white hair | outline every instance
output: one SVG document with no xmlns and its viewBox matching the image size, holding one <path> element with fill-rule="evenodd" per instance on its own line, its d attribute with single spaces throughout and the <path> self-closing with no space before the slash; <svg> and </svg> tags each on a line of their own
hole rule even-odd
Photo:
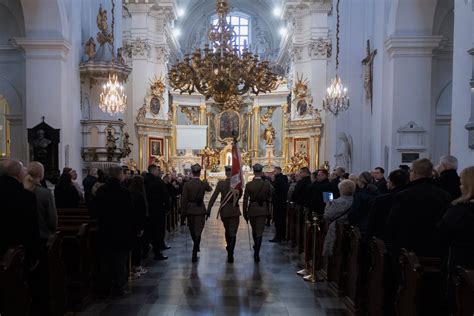
<svg viewBox="0 0 474 316">
<path fill-rule="evenodd" d="M 445 155 L 440 158 L 440 165 L 443 165 L 446 169 L 450 169 L 455 170 L 458 168 L 458 159 L 455 157 L 451 155 Z"/>
<path fill-rule="evenodd" d="M 340 192 L 341 195 L 350 196 L 351 196 L 354 194 L 355 188 L 355 184 L 353 181 L 349 180 L 343 180 L 338 184 L 338 188 Z"/>
</svg>

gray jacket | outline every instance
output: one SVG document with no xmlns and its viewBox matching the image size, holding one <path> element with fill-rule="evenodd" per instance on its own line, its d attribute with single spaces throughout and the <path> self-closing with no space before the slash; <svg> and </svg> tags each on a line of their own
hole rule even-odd
<svg viewBox="0 0 474 316">
<path fill-rule="evenodd" d="M 57 222 L 58 220 L 56 207 L 54 198 L 52 192 L 48 189 L 44 188 L 40 186 L 36 186 L 33 192 L 35 193 L 36 197 L 37 204 L 38 220 L 40 231 L 40 239 L 48 239 L 49 235 L 55 232 L 57 228 Z"/>
<path fill-rule="evenodd" d="M 352 206 L 353 200 L 353 196 L 340 196 L 339 198 L 334 200 L 326 205 L 324 213 L 324 217 L 325 221 L 329 224 L 328 230 L 324 241 L 323 252 L 323 256 L 332 256 L 336 237 L 336 222 L 343 221 L 347 221 L 347 212 L 345 215 L 344 213 Z M 344 214 L 343 216 L 340 214 Z"/>
</svg>

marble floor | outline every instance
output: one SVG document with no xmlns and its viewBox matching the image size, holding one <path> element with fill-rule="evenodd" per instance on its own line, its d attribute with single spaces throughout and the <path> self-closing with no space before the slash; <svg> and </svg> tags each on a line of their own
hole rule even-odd
<svg viewBox="0 0 474 316">
<path fill-rule="evenodd" d="M 295 272 L 298 268 L 294 254 L 285 244 L 275 244 L 267 241 L 273 236 L 273 228 L 266 228 L 261 254 L 261 261 L 258 265 L 253 262 L 253 252 L 249 247 L 249 232 L 246 222 L 242 219 L 240 224 L 235 254 L 235 262 L 231 264 L 226 263 L 225 237 L 222 222 L 213 216 L 206 224 L 203 234 L 199 262 L 192 264 L 191 259 L 192 243 L 186 227 L 182 227 L 177 231 L 168 235 L 167 242 L 172 248 L 164 253 L 170 257 L 165 261 L 156 262 L 150 261 L 146 266 L 148 273 L 137 279 L 130 282 L 130 294 L 120 299 L 109 300 L 91 305 L 80 315 L 261 315 L 349 315 L 343 304 L 328 290 L 325 282 L 311 284 L 304 281 Z"/>
</svg>

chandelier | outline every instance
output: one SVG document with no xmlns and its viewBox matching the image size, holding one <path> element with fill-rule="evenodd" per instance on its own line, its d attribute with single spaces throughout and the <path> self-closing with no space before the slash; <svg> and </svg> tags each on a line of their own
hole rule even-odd
<svg viewBox="0 0 474 316">
<path fill-rule="evenodd" d="M 127 98 L 123 90 L 124 90 L 123 85 L 119 83 L 117 74 L 113 73 L 109 75 L 107 83 L 103 85 L 102 91 L 99 98 L 99 107 L 102 111 L 111 115 L 112 116 L 125 111 L 127 104 Z M 115 59 L 114 44 L 114 36 L 115 14 L 114 15 L 115 5 L 114 0 L 112 0 L 112 8 L 111 12 L 112 16 L 111 32 L 110 37 L 111 37 L 112 59 L 112 70 L 114 63 Z"/>
<path fill-rule="evenodd" d="M 182 61 L 172 66 L 168 74 L 169 83 L 172 88 L 181 92 L 191 94 L 197 91 L 208 99 L 212 97 L 216 103 L 225 103 L 232 96 L 242 95 L 248 92 L 256 94 L 270 92 L 277 88 L 277 76 L 271 71 L 268 61 L 260 61 L 258 55 L 251 54 L 246 47 L 240 53 L 235 41 L 236 37 L 232 27 L 227 21 L 226 17 L 229 12 L 229 6 L 226 0 L 217 0 L 216 9 L 218 20 L 217 24 L 212 26 L 207 34 L 212 48 L 207 43 L 203 50 L 197 48 L 191 57 L 187 53 Z"/>
<path fill-rule="evenodd" d="M 347 88 L 343 86 L 341 79 L 338 75 L 339 57 L 339 53 L 340 49 L 339 44 L 339 33 L 340 23 L 339 6 L 340 0 L 338 0 L 336 7 L 337 18 L 336 29 L 336 74 L 335 78 L 331 80 L 331 84 L 326 91 L 326 96 L 323 100 L 323 108 L 328 111 L 332 113 L 336 116 L 340 113 L 348 109 L 350 104 L 349 99 Z"/>
<path fill-rule="evenodd" d="M 103 85 L 103 90 L 100 95 L 99 104 L 99 108 L 104 112 L 113 115 L 124 112 L 126 108 L 127 102 L 127 97 L 123 91 L 123 85 L 119 84 L 118 78 L 116 74 L 109 75 L 108 83 Z"/>
</svg>

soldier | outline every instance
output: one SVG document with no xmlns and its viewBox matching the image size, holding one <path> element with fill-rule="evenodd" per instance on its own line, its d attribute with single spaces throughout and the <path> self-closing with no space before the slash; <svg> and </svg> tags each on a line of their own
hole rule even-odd
<svg viewBox="0 0 474 316">
<path fill-rule="evenodd" d="M 227 246 L 228 260 L 226 261 L 232 264 L 234 260 L 233 256 L 236 242 L 236 237 L 240 219 L 239 218 L 241 214 L 239 207 L 238 202 L 242 194 L 240 190 L 236 199 L 230 190 L 231 166 L 225 166 L 226 179 L 218 182 L 209 202 L 208 206 L 207 213 L 210 214 L 215 201 L 220 193 L 221 195 L 221 204 L 218 216 L 220 215 L 225 229 L 225 235 Z"/>
<path fill-rule="evenodd" d="M 259 253 L 262 241 L 262 237 L 267 217 L 270 213 L 270 207 L 272 191 L 272 185 L 267 181 L 262 180 L 263 173 L 262 171 L 263 167 L 259 164 L 253 165 L 254 177 L 252 181 L 246 184 L 243 202 L 243 211 L 245 219 L 248 223 L 249 219 L 252 227 L 252 233 L 254 241 L 254 261 L 259 262 L 260 260 Z"/>
<path fill-rule="evenodd" d="M 181 214 L 186 216 L 189 229 L 194 245 L 193 244 L 192 262 L 197 262 L 197 253 L 200 249 L 201 234 L 204 228 L 206 217 L 210 215 L 206 210 L 203 200 L 206 192 L 212 191 L 212 189 L 208 183 L 199 179 L 201 170 L 201 166 L 198 164 L 191 165 L 192 179 L 184 184 L 181 199 Z"/>
</svg>

